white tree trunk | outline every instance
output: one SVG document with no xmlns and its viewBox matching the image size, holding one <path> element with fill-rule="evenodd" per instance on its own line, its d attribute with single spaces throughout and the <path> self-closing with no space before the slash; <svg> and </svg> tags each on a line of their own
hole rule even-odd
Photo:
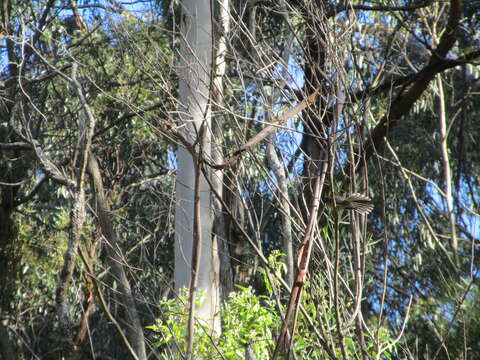
<svg viewBox="0 0 480 360">
<path fill-rule="evenodd" d="M 206 129 L 202 156 L 209 159 L 211 155 L 210 106 L 209 102 L 212 52 L 212 30 L 210 0 L 182 0 L 181 42 L 179 58 L 180 68 L 179 74 L 180 128 L 183 134 L 189 143 L 193 144 L 197 137 L 197 133 L 203 122 Z M 177 292 L 183 287 L 189 287 L 191 273 L 193 238 L 194 208 L 194 190 L 195 168 L 191 154 L 183 146 L 179 146 L 177 157 L 178 166 L 176 186 L 175 239 L 175 267 L 174 272 L 175 288 Z M 197 291 L 205 295 L 202 305 L 196 309 L 197 318 L 206 323 L 213 331 L 220 331 L 220 322 L 217 315 L 219 308 L 219 290 L 218 253 L 216 246 L 212 246 L 212 222 L 211 191 L 205 178 L 201 174 L 200 183 L 200 203 L 201 239 L 202 243 L 199 264 Z"/>
<path fill-rule="evenodd" d="M 439 115 L 438 113 L 440 124 L 440 143 L 442 158 L 444 181 L 444 187 L 445 197 L 450 225 L 451 236 L 450 241 L 454 259 L 456 265 L 459 266 L 458 251 L 458 242 L 456 234 L 456 221 L 453 203 L 452 184 L 452 178 L 449 158 L 448 139 L 448 132 L 447 119 L 443 81 L 441 75 L 438 75 L 437 80 L 438 90 L 437 88 L 437 93 L 439 104 Z"/>
<path fill-rule="evenodd" d="M 212 123 L 212 162 L 218 164 L 224 163 L 222 131 L 223 133 L 223 125 L 227 118 L 223 110 L 225 105 L 223 80 L 226 73 L 226 67 L 227 37 L 230 31 L 230 0 L 218 0 L 214 3 L 218 10 L 215 20 L 216 24 L 214 33 L 215 43 L 213 86 L 211 99 L 213 116 Z M 221 199 L 224 199 L 224 171 L 223 173 L 223 169 L 212 171 L 211 184 L 216 195 L 213 196 L 212 203 L 215 213 L 214 230 L 215 234 L 214 238 L 219 250 L 219 263 L 220 275 L 219 279 L 221 286 L 221 300 L 226 300 L 230 292 L 234 291 L 233 277 L 226 225 L 223 206 Z"/>
</svg>

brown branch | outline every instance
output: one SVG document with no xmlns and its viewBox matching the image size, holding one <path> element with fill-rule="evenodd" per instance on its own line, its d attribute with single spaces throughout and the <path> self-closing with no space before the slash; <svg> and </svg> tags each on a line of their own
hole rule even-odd
<svg viewBox="0 0 480 360">
<path fill-rule="evenodd" d="M 121 116 L 114 120 L 103 128 L 97 130 L 93 137 L 94 139 L 99 136 L 103 134 L 112 128 L 134 117 L 135 116 L 141 116 L 141 114 L 145 113 L 152 110 L 155 110 L 161 107 L 165 103 L 161 102 L 159 102 L 142 109 L 138 109 L 140 110 L 130 112 Z"/>
<path fill-rule="evenodd" d="M 193 231 L 193 242 L 191 259 L 192 259 L 190 284 L 189 289 L 189 313 L 187 329 L 187 350 L 185 356 L 185 360 L 191 360 L 193 353 L 194 331 L 194 321 L 196 288 L 198 280 L 198 275 L 200 268 L 200 258 L 202 250 L 202 226 L 200 214 L 200 187 L 201 165 L 204 137 L 205 123 L 202 123 L 197 139 L 199 142 L 199 149 L 197 157 L 193 152 L 192 154 L 194 165 L 195 176 L 194 185 L 194 208 Z"/>
<path fill-rule="evenodd" d="M 84 342 L 87 332 L 88 326 L 88 322 L 90 315 L 93 310 L 94 300 L 94 292 L 93 281 L 90 275 L 84 273 L 85 287 L 85 296 L 83 306 L 83 311 L 78 331 L 74 341 L 75 345 L 77 348 Z"/>
<path fill-rule="evenodd" d="M 140 360 L 139 358 L 130 344 L 119 323 L 111 313 L 108 308 L 108 306 L 101 290 L 99 286 L 98 281 L 94 276 L 94 272 L 91 266 L 81 248 L 79 248 L 79 254 L 81 259 L 87 270 L 87 274 L 90 276 L 102 308 L 104 312 L 115 327 L 119 335 L 126 346 L 130 354 L 134 360 Z"/>
<path fill-rule="evenodd" d="M 394 6 L 382 5 L 371 6 L 367 5 L 356 4 L 354 5 L 346 3 L 333 6 L 330 8 L 326 15 L 328 19 L 342 12 L 352 10 L 375 11 L 409 11 L 427 7 L 433 4 L 434 0 L 426 0 L 420 2 L 420 1 L 413 5 Z"/>
<path fill-rule="evenodd" d="M 58 315 L 60 330 L 66 332 L 70 327 L 70 317 L 68 309 L 68 290 L 73 278 L 77 255 L 79 246 L 84 229 L 84 225 L 86 220 L 86 208 L 85 179 L 87 171 L 88 157 L 95 125 L 95 119 L 87 103 L 80 84 L 77 79 L 77 64 L 74 63 L 72 67 L 72 75 L 70 83 L 72 89 L 76 92 L 82 106 L 79 118 L 77 150 L 79 157 L 79 165 L 76 171 L 76 179 L 73 191 L 74 195 L 71 221 L 72 225 L 71 232 L 68 242 L 68 246 L 63 256 L 63 265 L 57 282 L 56 295 L 57 317 Z M 70 342 L 74 339 L 69 339 L 69 333 L 65 338 L 63 347 L 65 352 L 72 355 L 72 349 Z M 40 147 L 33 142 L 37 156 L 42 156 L 49 161 L 44 153 L 42 153 Z M 50 162 L 55 176 L 55 171 L 62 175 L 52 162 Z"/>
<path fill-rule="evenodd" d="M 413 105 L 420 97 L 427 88 L 431 80 L 440 72 L 444 70 L 447 64 L 451 65 L 450 61 L 444 59 L 455 42 L 456 38 L 456 29 L 458 28 L 463 0 L 452 0 L 451 4 L 449 20 L 445 31 L 427 66 L 421 71 L 417 75 L 411 86 L 404 94 L 402 91 L 392 103 L 389 113 L 382 118 L 380 122 L 371 133 L 370 138 L 366 143 L 363 152 L 357 157 L 356 161 L 357 165 L 349 163 L 346 173 L 349 174 L 351 165 L 355 167 L 355 171 L 359 171 L 368 160 L 384 143 L 384 138 L 390 130 L 402 116 L 408 113 Z"/>
<path fill-rule="evenodd" d="M 71 188 L 76 188 L 77 182 L 69 178 L 61 172 L 59 168 L 52 162 L 43 150 L 40 144 L 41 143 L 34 138 L 28 126 L 25 129 L 27 133 L 27 137 L 22 136 L 19 131 L 14 130 L 26 143 L 30 144 L 31 148 L 35 153 L 37 158 L 42 166 L 42 169 L 47 176 L 55 182 L 64 185 Z M 27 117 L 24 105 L 22 100 L 20 103 L 20 113 L 24 122 L 28 123 Z"/>
<path fill-rule="evenodd" d="M 111 273 L 118 285 L 118 301 L 123 309 L 122 322 L 125 329 L 122 333 L 128 339 L 124 342 L 128 350 L 133 349 L 138 359 L 146 359 L 146 355 L 143 332 L 133 293 L 123 265 L 124 261 L 120 248 L 120 242 L 114 224 L 111 213 L 110 207 L 105 197 L 105 191 L 99 166 L 95 155 L 90 151 L 88 158 L 88 169 L 91 179 L 94 204 L 93 208 L 96 210 L 99 225 L 102 233 L 107 243 L 106 250 Z"/>
<path fill-rule="evenodd" d="M 296 279 L 292 288 L 287 311 L 280 334 L 277 340 L 274 353 L 271 359 L 275 360 L 285 346 L 287 342 L 289 331 L 289 326 L 291 322 L 291 328 L 290 335 L 292 340 L 295 327 L 296 319 L 301 302 L 301 298 L 304 282 L 307 274 L 311 252 L 314 240 L 314 236 L 321 195 L 325 178 L 327 167 L 326 162 L 322 162 L 321 166 L 318 170 L 317 178 L 316 178 L 313 196 L 313 200 L 311 204 L 309 222 L 302 243 L 299 248 L 298 254 L 297 273 Z M 293 314 L 293 321 L 290 320 Z"/>
<path fill-rule="evenodd" d="M 424 68 L 417 72 L 402 76 L 395 76 L 387 79 L 380 85 L 373 87 L 368 87 L 365 89 L 360 90 L 350 95 L 351 102 L 354 103 L 361 99 L 378 95 L 384 92 L 388 92 L 397 87 L 406 87 L 417 81 L 419 77 L 426 73 L 435 72 L 435 74 L 458 66 L 467 64 L 472 62 L 480 57 L 480 50 L 475 50 L 464 56 L 454 59 L 442 59 L 437 63 L 429 64 Z M 332 111 L 330 108 L 328 111 Z"/>
<path fill-rule="evenodd" d="M 318 91 L 319 90 L 315 91 L 305 99 L 301 103 L 287 111 L 276 121 L 270 124 L 263 129 L 227 157 L 223 163 L 219 164 L 213 164 L 206 162 L 209 166 L 217 170 L 220 170 L 228 166 L 239 159 L 245 152 L 251 149 L 260 142 L 266 138 L 271 134 L 275 132 L 289 119 L 296 115 L 301 111 L 308 107 L 309 105 L 313 104 L 318 95 Z"/>
<path fill-rule="evenodd" d="M 232 212 L 220 193 L 216 190 L 208 176 L 209 175 L 206 168 L 202 166 L 202 171 L 214 195 L 219 201 L 227 214 L 232 219 L 232 224 L 236 229 L 247 241 L 258 257 L 263 266 L 268 269 L 268 273 L 272 275 L 287 291 L 291 291 L 291 289 L 285 281 L 271 265 L 256 242 L 248 235 L 244 228 Z M 306 319 L 312 330 L 317 336 L 318 340 L 331 359 L 337 359 L 334 352 L 322 338 L 308 313 L 300 302 L 299 306 L 305 319 Z"/>
</svg>

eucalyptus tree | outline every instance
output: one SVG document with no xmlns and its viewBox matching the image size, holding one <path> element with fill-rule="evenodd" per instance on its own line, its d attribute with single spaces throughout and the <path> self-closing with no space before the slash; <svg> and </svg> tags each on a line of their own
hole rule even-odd
<svg viewBox="0 0 480 360">
<path fill-rule="evenodd" d="M 93 353 L 118 357 L 145 357 L 153 334 L 142 327 L 166 316 L 160 298 L 180 295 L 182 287 L 189 288 L 189 330 L 166 327 L 163 340 L 175 333 L 187 337 L 168 347 L 193 358 L 205 349 L 192 340 L 208 333 L 213 358 L 222 343 L 219 333 L 233 334 L 231 323 L 220 324 L 218 314 L 234 285 L 251 286 L 264 298 L 255 302 L 274 317 L 265 336 L 251 343 L 239 334 L 229 345 L 248 354 L 276 346 L 272 334 L 281 334 L 276 353 L 293 351 L 304 358 L 380 358 L 384 356 L 471 355 L 452 338 L 463 331 L 466 345 L 478 327 L 478 320 L 464 309 L 475 312 L 474 295 L 478 288 L 476 252 L 478 193 L 478 113 L 474 103 L 478 101 L 478 4 L 454 0 L 447 2 L 349 3 L 302 1 L 185 1 L 149 8 L 144 4 L 130 8 L 118 2 L 99 3 L 46 1 L 2 3 L 3 58 L 0 136 L 1 256 L 1 272 L 3 325 L 27 339 L 22 353 L 45 357 L 52 343 L 65 355 L 91 357 Z M 376 208 L 368 217 L 338 208 L 334 196 L 360 192 L 373 198 Z M 57 336 L 60 320 L 71 327 L 64 342 Z M 50 343 L 39 340 L 42 328 L 50 332 Z M 194 332 L 195 324 L 206 331 Z M 204 302 L 194 308 L 196 298 Z M 7 307 L 16 302 L 18 310 Z"/>
<path fill-rule="evenodd" d="M 478 62 L 478 42 L 470 42 L 467 48 L 465 40 L 478 32 L 478 21 L 469 16 L 462 19 L 462 12 L 477 13 L 479 8 L 458 0 L 439 6 L 431 2 L 407 3 L 398 6 L 353 4 L 345 5 L 302 3 L 292 2 L 305 18 L 307 40 L 305 55 L 311 62 L 306 62 L 304 75 L 317 73 L 306 79 L 305 88 L 311 92 L 321 89 L 316 109 L 304 113 L 304 124 L 312 129 L 303 136 L 309 167 L 320 159 L 318 153 L 333 151 L 334 162 L 330 168 L 334 172 L 329 187 L 340 184 L 340 189 L 351 193 L 361 183 L 380 199 L 375 216 L 371 217 L 374 224 L 372 229 L 383 246 L 371 247 L 365 237 L 361 242 L 352 227 L 351 242 L 344 245 L 353 268 L 371 270 L 353 275 L 351 294 L 355 294 L 349 319 L 357 318 L 359 344 L 365 345 L 361 335 L 369 326 L 364 320 L 382 319 L 383 311 L 396 320 L 401 313 L 407 317 L 412 300 L 426 305 L 422 316 L 425 322 L 429 316 L 427 304 L 450 304 L 454 310 L 443 314 L 453 316 L 450 327 L 458 326 L 461 306 L 475 288 L 478 279 L 467 264 L 473 264 L 472 247 L 475 212 L 466 214 L 461 209 L 470 208 L 478 202 L 477 196 L 464 196 L 470 193 L 468 185 L 476 176 L 466 175 L 469 180 L 462 187 L 457 180 L 457 196 L 453 195 L 452 187 L 455 179 L 463 178 L 463 173 L 451 174 L 450 170 L 456 167 L 449 159 L 449 143 L 457 142 L 451 137 L 459 123 L 457 116 L 464 119 L 467 103 L 448 121 L 447 103 L 456 103 L 453 89 L 464 91 L 458 82 L 448 81 L 452 97 L 447 102 L 441 86 L 446 72 L 454 79 L 461 75 L 459 65 L 464 66 L 463 75 L 467 87 L 476 85 L 477 73 L 469 64 Z M 459 353 L 458 349 L 441 349 L 441 343 L 449 338 L 448 331 L 438 332 L 439 323 L 430 323 L 436 342 L 435 353 Z M 329 275 L 328 255 L 321 267 L 325 278 L 336 280 L 338 267 Z M 432 123 L 432 114 L 426 114 L 424 110 L 437 107 L 440 121 Z M 338 289 L 332 280 L 331 299 L 338 302 Z M 359 311 L 361 291 L 367 295 L 363 311 Z M 369 286 L 362 279 L 369 275 L 375 279 Z M 471 142 L 462 137 L 457 149 Z M 469 278 L 467 284 L 458 283 L 458 276 Z M 440 142 L 432 143 L 431 134 L 438 134 Z M 349 44 L 338 45 L 339 37 L 347 39 Z M 332 263 L 337 263 L 338 251 L 332 255 Z M 417 355 L 421 356 L 430 350 L 423 347 Z M 391 323 L 392 328 L 401 333 L 402 328 Z M 464 123 L 458 126 L 458 133 L 463 134 Z M 463 241 L 456 240 L 460 229 Z M 458 207 L 454 214 L 453 197 Z M 440 273 L 431 269 L 441 267 Z M 347 24 L 353 25 L 350 32 Z M 316 122 L 312 128 L 312 117 Z M 416 168 L 405 164 L 416 164 Z"/>
<path fill-rule="evenodd" d="M 301 114 L 303 139 L 288 168 L 303 171 L 302 188 L 293 190 L 298 197 L 295 208 L 303 214 L 293 221 L 300 233 L 306 229 L 301 224 L 306 222 L 319 167 L 328 160 L 328 192 L 344 192 L 367 191 L 381 199 L 397 198 L 397 188 L 407 196 L 399 201 L 403 222 L 402 227 L 396 226 L 397 217 L 389 218 L 388 213 L 392 202 L 385 202 L 385 210 L 371 217 L 380 246 L 373 247 L 360 229 L 358 220 L 352 219 L 352 231 L 348 242 L 336 237 L 334 246 L 318 235 L 317 242 L 323 265 L 314 256 L 314 260 L 329 287 L 328 300 L 336 305 L 336 327 L 343 329 L 354 321 L 357 327 L 358 342 L 366 353 L 365 340 L 362 335 L 376 318 L 381 324 L 384 313 L 399 315 L 408 313 L 410 300 L 418 299 L 436 282 L 418 272 L 418 261 L 423 257 L 418 251 L 423 235 L 434 240 L 438 261 L 449 264 L 439 275 L 450 277 L 458 272 L 458 261 L 464 266 L 472 260 L 459 246 L 454 229 L 468 219 L 468 227 L 461 226 L 472 240 L 472 221 L 476 215 L 452 216 L 452 184 L 439 192 L 431 184 L 451 183 L 456 176 L 448 175 L 448 152 L 445 148 L 448 127 L 442 125 L 442 155 L 440 161 L 435 158 L 421 159 L 423 141 L 415 144 L 415 157 L 423 164 L 444 168 L 442 177 L 427 176 L 430 186 L 412 185 L 407 171 L 403 169 L 389 143 L 417 111 L 436 88 L 433 80 L 441 72 L 457 73 L 456 66 L 478 62 L 478 45 L 474 40 L 465 48 L 465 38 L 473 39 L 478 31 L 478 24 L 474 17 L 462 18 L 462 12 L 475 13 L 476 7 L 456 0 L 440 6 L 431 2 L 403 3 L 398 6 L 301 2 L 288 2 L 293 21 L 288 26 L 296 34 L 293 53 L 288 63 L 289 70 L 300 69 L 302 82 L 292 77 L 287 85 L 280 80 L 281 61 L 267 51 L 271 48 L 261 41 L 270 37 L 268 23 L 281 8 L 262 3 L 248 4 L 243 2 L 235 4 L 240 25 L 231 39 L 239 39 L 231 49 L 236 75 L 246 74 L 249 68 L 258 69 L 244 77 L 243 87 L 236 97 L 244 99 L 237 109 L 251 109 L 249 119 L 266 120 L 256 111 L 266 103 L 269 110 L 276 108 L 267 102 L 269 86 L 276 88 L 284 95 L 283 104 L 312 96 L 316 103 Z M 252 163 L 259 170 L 252 182 L 267 184 L 264 188 L 245 185 L 239 193 L 245 195 L 247 205 L 256 196 L 257 207 L 270 184 L 273 190 L 278 184 L 269 181 L 260 160 L 263 152 L 262 143 L 253 157 L 241 161 L 252 172 Z M 419 202 L 419 194 L 426 199 L 445 198 L 447 207 L 440 204 L 435 208 L 445 210 L 450 224 L 447 233 L 433 226 L 431 220 L 437 214 Z M 247 218 L 250 234 L 258 235 L 265 245 L 272 245 L 271 237 L 266 227 L 255 226 L 255 221 L 269 213 L 251 206 Z M 390 192 L 385 180 L 385 166 L 392 163 L 398 167 L 390 174 L 397 182 Z M 388 239 L 395 229 L 408 229 L 412 239 L 405 243 L 405 234 L 397 233 L 394 241 Z M 469 208 L 477 202 L 474 195 L 471 202 L 465 198 L 460 208 Z M 339 310 L 339 304 L 345 297 L 351 300 L 347 310 Z M 470 70 L 468 78 L 472 86 L 478 80 L 475 70 Z M 332 218 L 319 223 L 339 226 L 334 213 Z M 410 285 L 417 280 L 425 285 L 413 291 Z M 397 144 L 403 151 L 411 147 L 407 137 L 404 144 Z M 457 294 L 459 300 L 470 291 L 468 286 Z M 369 284 L 364 281 L 367 275 L 374 276 L 375 281 Z M 378 350 L 383 346 L 378 336 L 375 341 Z M 301 59 L 302 63 L 296 69 L 294 59 Z M 275 150 L 285 155 L 285 145 Z M 262 127 L 252 126 L 253 135 Z M 383 307 L 379 312 L 373 311 L 379 304 Z M 406 278 L 404 266 L 411 270 Z M 476 279 L 470 271 L 469 275 L 474 283 Z M 457 310 L 461 301 L 455 300 Z M 264 223 L 272 223 L 274 216 Z M 330 343 L 330 350 L 338 345 Z M 340 350 L 346 352 L 340 342 Z M 342 317 L 349 319 L 343 324 Z M 402 254 L 398 260 L 395 253 Z"/>
<path fill-rule="evenodd" d="M 124 42 L 113 38 L 116 30 L 137 31 L 137 47 L 144 46 L 153 39 L 159 40 L 159 49 L 165 39 L 157 36 L 160 32 L 150 32 L 147 41 L 146 32 L 138 32 L 138 21 L 113 16 L 107 21 L 99 22 L 99 12 L 120 14 L 123 10 L 120 5 L 103 8 L 85 6 L 81 13 L 74 1 L 67 4 L 54 1 L 24 2 L 7 1 L 2 4 L 2 40 L 5 44 L 2 60 L 7 65 L 3 68 L 1 164 L 2 226 L 1 245 L 2 282 L 6 291 L 2 295 L 2 320 L 18 333 L 23 341 L 2 341 L 2 351 L 8 346 L 16 351 L 38 356 L 69 357 L 82 352 L 81 346 L 87 338 L 88 324 L 105 334 L 105 342 L 93 344 L 88 351 L 110 352 L 121 357 L 127 353 L 136 358 L 146 358 L 144 331 L 138 311 L 139 298 L 134 299 L 137 288 L 128 285 L 135 275 L 126 266 L 130 261 L 124 251 L 124 240 L 129 236 L 120 230 L 109 209 L 121 206 L 122 191 L 112 192 L 137 182 L 139 174 L 146 175 L 147 183 L 164 161 L 166 153 L 151 156 L 159 163 L 132 172 L 132 158 L 138 157 L 138 149 L 148 152 L 144 144 L 150 142 L 153 134 L 139 134 L 133 142 L 131 137 L 114 130 L 118 124 L 132 132 L 141 130 L 146 111 L 158 109 L 163 102 L 145 86 L 139 87 L 145 74 L 136 71 L 131 57 L 123 51 Z M 108 329 L 110 325 L 93 311 L 96 298 L 110 322 L 116 325 L 114 334 Z M 99 156 L 104 175 L 91 163 Z M 37 336 L 41 329 L 48 329 L 49 335 L 43 338 Z M 95 180 L 89 188 L 87 167 Z M 139 100 L 134 109 L 129 101 L 133 98 Z M 97 277 L 103 270 L 108 274 Z M 100 233 L 94 231 L 98 223 Z"/>
<path fill-rule="evenodd" d="M 193 335 L 194 310 L 197 292 L 202 292 L 202 304 L 198 311 L 198 316 L 213 332 L 218 332 L 220 324 L 216 315 L 220 306 L 219 261 L 217 247 L 212 241 L 213 216 L 212 211 L 212 196 L 210 186 L 202 171 L 203 163 L 211 157 L 212 146 L 210 93 L 212 80 L 212 37 L 211 6 L 209 1 L 188 1 L 181 2 L 181 44 L 179 54 L 179 112 L 180 120 L 179 127 L 184 144 L 180 144 L 177 153 L 177 163 L 175 225 L 175 288 L 178 293 L 183 288 L 188 288 L 190 292 L 191 320 L 188 324 Z M 193 349 L 189 348 L 189 359 Z"/>
</svg>

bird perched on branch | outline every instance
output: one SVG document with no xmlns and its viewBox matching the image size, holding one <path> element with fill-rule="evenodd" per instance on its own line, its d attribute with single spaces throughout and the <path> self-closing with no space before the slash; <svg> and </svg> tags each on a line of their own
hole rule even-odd
<svg viewBox="0 0 480 360">
<path fill-rule="evenodd" d="M 373 208 L 373 204 L 371 199 L 363 194 L 354 193 L 346 197 L 339 196 L 335 196 L 335 203 L 337 208 L 352 210 L 356 211 L 360 214 L 365 215 L 371 212 Z"/>
</svg>

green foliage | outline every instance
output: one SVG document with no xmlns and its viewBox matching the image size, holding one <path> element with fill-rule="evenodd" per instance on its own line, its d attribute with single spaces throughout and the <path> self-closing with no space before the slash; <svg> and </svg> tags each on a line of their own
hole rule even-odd
<svg viewBox="0 0 480 360">
<path fill-rule="evenodd" d="M 466 355 L 470 358 L 477 358 L 480 353 L 480 346 L 478 340 L 480 333 L 480 311 L 479 290 L 478 286 L 473 286 L 467 281 L 463 289 L 459 289 L 458 293 L 453 295 L 434 298 L 428 298 L 420 300 L 412 311 L 411 319 L 407 327 L 406 340 L 410 349 L 416 348 L 415 358 L 422 359 L 427 359 L 429 355 L 438 352 L 440 358 L 448 358 L 459 359 Z M 452 309 L 456 309 L 452 317 Z M 458 301 L 452 303 L 452 298 Z"/>
<path fill-rule="evenodd" d="M 239 291 L 230 294 L 228 301 L 224 305 L 221 311 L 222 327 L 222 336 L 210 336 L 207 328 L 197 321 L 195 325 L 194 358 L 211 359 L 223 359 L 240 360 L 245 358 L 245 346 L 251 346 L 258 360 L 265 360 L 270 359 L 272 350 L 275 346 L 276 336 L 281 326 L 282 320 L 275 308 L 274 302 L 265 296 L 257 296 L 250 287 L 239 287 Z M 160 304 L 163 309 L 163 314 L 156 324 L 146 327 L 156 332 L 157 340 L 154 345 L 161 348 L 166 359 L 172 359 L 177 358 L 170 353 L 180 349 L 183 354 L 186 346 L 186 331 L 188 319 L 188 310 L 186 305 L 188 297 L 185 290 L 178 298 L 164 301 Z M 323 348 L 319 346 L 315 333 L 306 323 L 304 316 L 300 314 L 298 328 L 294 342 L 294 351 L 299 358 L 310 359 L 324 359 L 328 357 Z M 390 335 L 385 327 L 377 328 L 371 326 L 369 334 L 365 334 L 365 350 L 373 357 L 379 355 L 386 359 L 393 359 L 397 353 L 394 339 Z M 310 318 L 316 322 L 330 323 L 334 321 L 334 311 L 331 307 L 326 312 L 324 307 L 316 305 L 307 291 L 304 297 L 306 311 Z M 349 359 L 362 358 L 362 351 L 353 331 L 345 331 L 343 338 L 343 347 Z M 337 338 L 335 352 L 341 357 L 340 345 Z M 197 301 L 198 306 L 201 302 L 201 295 Z"/>
<path fill-rule="evenodd" d="M 231 293 L 228 300 L 221 311 L 222 326 L 223 330 L 221 336 L 211 336 L 203 325 L 198 320 L 195 324 L 194 358 L 215 359 L 244 359 L 245 347 L 250 344 L 258 360 L 269 358 L 269 348 L 274 347 L 272 331 L 279 327 L 280 320 L 275 311 L 273 302 L 264 296 L 256 296 L 251 288 L 239 287 L 239 291 Z M 164 308 L 163 315 L 156 325 L 147 327 L 158 333 L 159 340 L 154 344 L 159 347 L 172 346 L 176 344 L 183 353 L 185 349 L 185 331 L 188 319 L 188 310 L 185 305 L 187 301 L 187 295 L 185 291 L 176 299 L 168 300 L 161 303 L 161 307 Z M 197 301 L 197 306 L 201 301 L 201 295 Z"/>
<path fill-rule="evenodd" d="M 221 309 L 222 331 L 221 336 L 212 336 L 200 321 L 195 322 L 194 358 L 211 359 L 245 359 L 245 347 L 250 346 L 258 360 L 270 359 L 283 321 L 272 298 L 274 286 L 280 285 L 273 276 L 268 277 L 264 269 L 264 280 L 267 285 L 269 296 L 257 295 L 251 287 L 238 287 L 238 291 L 230 294 L 228 299 Z M 334 303 L 328 300 L 328 294 L 322 290 L 322 286 L 314 288 L 310 281 L 306 281 L 302 304 L 309 318 L 319 328 L 313 330 L 306 319 L 304 314 L 300 312 L 293 345 L 293 350 L 299 359 L 326 359 L 328 355 L 318 342 L 319 329 L 324 327 L 336 329 Z M 161 302 L 162 314 L 155 325 L 146 327 L 156 332 L 155 346 L 161 348 L 165 359 L 173 359 L 178 357 L 171 355 L 179 350 L 184 354 L 186 346 L 186 331 L 188 320 L 188 294 L 184 288 L 179 297 Z M 370 332 L 364 334 L 365 350 L 373 358 L 379 355 L 386 359 L 393 359 L 398 352 L 393 338 L 385 327 L 372 322 L 369 326 Z M 364 357 L 353 326 L 347 327 L 342 322 L 343 332 L 343 346 L 334 330 L 332 331 L 334 350 L 338 358 L 342 357 L 341 346 L 350 360 Z M 270 266 L 280 276 L 285 265 L 280 261 L 281 253 L 275 250 L 268 258 Z M 196 306 L 200 305 L 202 301 L 201 294 L 197 299 Z M 315 277 L 314 281 L 318 284 L 322 283 L 321 279 Z M 283 307 L 282 314 L 287 311 Z"/>
<path fill-rule="evenodd" d="M 46 173 L 32 150 L 8 150 L 8 144 L 36 141 L 49 160 L 67 177 L 74 179 L 78 171 L 78 119 L 82 105 L 69 82 L 73 62 L 79 63 L 78 79 L 97 122 L 91 148 L 99 160 L 111 213 L 142 324 L 152 324 L 158 345 L 167 359 L 176 342 L 183 352 L 188 314 L 185 294 L 154 307 L 170 282 L 173 265 L 176 136 L 169 128 L 179 116 L 178 60 L 180 12 L 169 2 L 156 1 L 157 8 L 146 11 L 147 5 L 97 6 L 91 2 L 80 2 L 80 14 L 89 26 L 89 34 L 74 33 L 66 21 L 72 12 L 60 2 L 12 0 L 2 13 L 0 91 L 0 269 L 2 321 L 14 334 L 22 358 L 46 358 L 57 348 L 55 293 L 71 227 L 72 191 L 50 180 L 36 187 Z M 361 264 L 355 263 L 355 245 L 346 210 L 339 218 L 338 240 L 331 236 L 335 223 L 329 218 L 321 233 L 324 248 L 314 247 L 304 292 L 294 340 L 294 351 L 300 359 L 324 359 L 329 357 L 319 340 L 326 342 L 337 358 L 400 358 L 400 347 L 420 360 L 438 352 L 438 358 L 479 358 L 480 314 L 478 282 L 478 226 L 480 155 L 478 141 L 480 132 L 478 88 L 479 68 L 472 63 L 453 68 L 442 74 L 457 231 L 459 266 L 454 272 L 449 263 L 451 229 L 442 192 L 445 188 L 439 127 L 439 94 L 435 80 L 406 115 L 390 125 L 387 137 L 400 162 L 385 148 L 374 149 L 381 156 L 368 164 L 368 190 L 378 206 L 368 218 L 369 235 L 361 238 Z M 213 121 L 220 127 L 219 142 L 225 157 L 267 126 L 266 109 L 282 114 L 304 98 L 307 64 L 317 56 L 309 34 L 308 13 L 321 15 L 327 51 L 325 64 L 317 63 L 325 77 L 321 95 L 333 105 L 341 91 L 346 96 L 333 144 L 338 151 L 335 173 L 350 160 L 346 133 L 353 137 L 354 151 L 361 148 L 372 132 L 410 88 L 415 74 L 425 68 L 435 43 L 433 36 L 444 33 L 449 7 L 435 2 L 426 8 L 401 11 L 362 11 L 346 8 L 335 15 L 311 2 L 291 2 L 299 11 L 286 11 L 273 2 L 260 2 L 244 9 L 244 2 L 231 2 L 231 14 L 238 14 L 238 29 L 254 29 L 252 36 L 238 30 L 228 33 L 224 98 L 212 101 Z M 195 358 L 243 359 L 248 344 L 259 359 L 269 359 L 282 321 L 274 296 L 285 306 L 288 297 L 277 278 L 284 277 L 282 219 L 274 177 L 266 166 L 265 141 L 261 142 L 230 170 L 223 174 L 244 204 L 231 206 L 248 235 L 260 244 L 264 254 L 270 254 L 268 270 L 253 256 L 241 254 L 242 267 L 251 269 L 251 286 L 232 294 L 221 310 L 222 337 L 212 337 L 201 322 L 196 324 Z M 300 113 L 278 131 L 274 143 L 284 164 L 291 161 L 291 171 L 287 176 L 291 209 L 300 208 L 309 182 L 301 173 L 311 154 L 300 138 L 308 135 Z M 97 306 L 89 320 L 90 339 L 82 344 L 85 354 L 76 358 L 105 358 L 123 358 L 123 344 Z M 122 318 L 106 262 L 104 240 L 99 234 L 87 182 L 88 211 L 82 246 L 98 245 L 92 261 L 113 315 Z M 479 2 L 464 3 L 463 16 L 454 51 L 449 52 L 449 60 L 472 53 L 478 48 Z M 74 331 L 83 312 L 84 292 L 82 263 L 78 260 L 68 294 L 69 314 Z M 360 310 L 365 324 L 359 329 L 348 321 L 355 310 L 355 294 L 363 295 Z M 303 236 L 302 215 L 291 211 L 295 246 Z M 395 347 L 411 294 L 414 304 L 400 344 Z M 362 268 L 363 290 L 357 293 L 355 271 Z M 407 170 L 413 189 L 408 186 L 399 166 Z M 338 244 L 338 269 L 333 269 Z M 428 227 L 420 208 L 431 223 Z M 331 110 L 321 108 L 322 117 Z M 229 245 L 234 236 L 226 234 Z M 337 275 L 338 286 L 331 281 Z"/>
</svg>

